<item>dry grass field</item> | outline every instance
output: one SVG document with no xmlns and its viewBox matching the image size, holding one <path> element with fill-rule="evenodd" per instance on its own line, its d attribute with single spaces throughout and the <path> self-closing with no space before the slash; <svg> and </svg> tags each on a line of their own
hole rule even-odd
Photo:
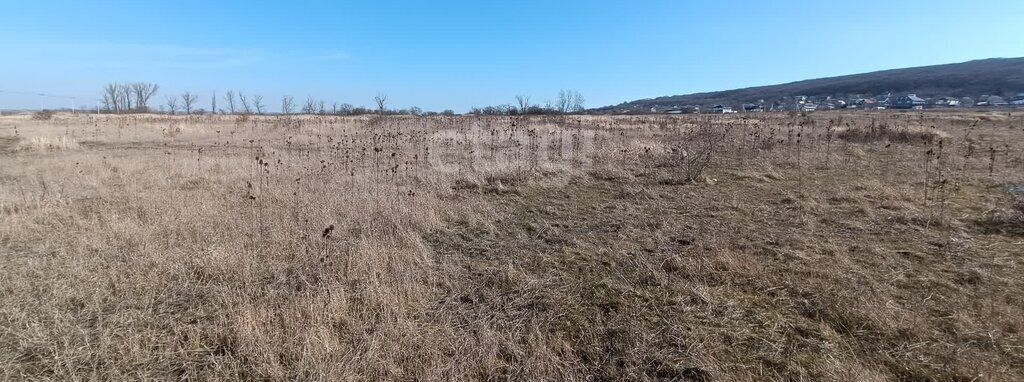
<svg viewBox="0 0 1024 382">
<path fill-rule="evenodd" d="M 58 114 L 45 121 L 26 115 L 0 117 L 0 380 L 343 380 L 1024 381 L 1024 193 L 1011 190 L 1024 184 L 1024 112 L 956 112 L 880 112 L 696 116 L 406 117 L 86 115 Z"/>
</svg>

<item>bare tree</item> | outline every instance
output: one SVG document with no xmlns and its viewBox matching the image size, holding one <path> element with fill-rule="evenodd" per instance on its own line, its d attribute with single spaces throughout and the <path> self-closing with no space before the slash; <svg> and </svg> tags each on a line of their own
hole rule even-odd
<svg viewBox="0 0 1024 382">
<path fill-rule="evenodd" d="M 116 83 L 110 83 L 104 87 L 103 92 L 103 102 L 106 107 L 108 111 L 115 113 L 120 112 L 120 84 Z"/>
<path fill-rule="evenodd" d="M 580 92 L 571 90 L 561 90 L 558 95 L 558 97 L 554 105 L 555 110 L 560 113 L 574 113 L 583 111 L 585 100 Z"/>
<path fill-rule="evenodd" d="M 112 106 L 110 99 L 104 94 L 100 101 L 101 102 L 103 106 L 103 110 L 107 110 L 107 111 L 111 110 Z M 97 108 L 97 113 L 99 113 L 99 108 Z"/>
<path fill-rule="evenodd" d="M 244 114 L 251 114 L 252 110 L 251 111 L 250 105 L 246 97 L 243 93 L 239 92 L 238 94 L 238 98 Z"/>
<path fill-rule="evenodd" d="M 217 114 L 217 110 L 216 101 L 217 99 L 215 91 L 213 91 L 211 99 L 211 114 Z"/>
<path fill-rule="evenodd" d="M 131 91 L 135 99 L 136 109 L 143 112 L 148 111 L 148 104 L 151 97 L 158 91 L 159 87 L 157 84 L 139 82 L 131 84 Z"/>
<path fill-rule="evenodd" d="M 123 106 L 123 111 L 129 113 L 133 111 L 132 104 L 132 96 L 131 89 L 130 85 L 126 84 L 118 84 L 118 95 L 121 100 L 120 102 Z"/>
<path fill-rule="evenodd" d="M 584 106 L 585 100 L 581 93 L 577 91 L 572 91 L 570 102 L 570 112 L 578 113 L 584 111 Z"/>
<path fill-rule="evenodd" d="M 560 90 L 556 99 L 554 106 L 555 110 L 560 113 L 568 113 L 572 97 L 570 91 L 566 90 Z"/>
<path fill-rule="evenodd" d="M 316 100 L 311 97 L 307 97 L 307 98 L 304 105 L 300 111 L 304 114 L 314 114 L 316 111 Z"/>
<path fill-rule="evenodd" d="M 294 113 L 295 107 L 294 102 L 292 97 L 286 95 L 282 97 L 281 113 L 286 115 Z"/>
<path fill-rule="evenodd" d="M 386 105 L 388 97 L 385 93 L 379 93 L 374 97 L 374 101 L 377 106 L 378 111 L 381 115 L 385 114 L 386 110 Z"/>
<path fill-rule="evenodd" d="M 194 94 L 189 91 L 185 91 L 181 96 L 182 101 L 182 105 L 186 113 L 187 114 L 191 114 L 193 107 L 198 100 L 198 96 Z"/>
<path fill-rule="evenodd" d="M 264 98 L 260 95 L 254 95 L 252 98 L 253 107 L 255 110 L 257 115 L 258 114 L 263 114 L 264 106 L 262 102 Z M 247 106 L 247 110 L 248 112 L 248 108 Z"/>
<path fill-rule="evenodd" d="M 515 98 L 517 102 L 519 109 L 520 114 L 528 114 L 530 106 L 530 97 L 526 95 L 517 95 Z"/>
<path fill-rule="evenodd" d="M 229 114 L 235 114 L 235 103 L 234 92 L 229 90 L 225 93 L 224 98 L 227 104 Z"/>
<path fill-rule="evenodd" d="M 101 101 L 106 109 L 111 112 L 117 113 L 139 111 L 144 112 L 148 111 L 148 105 L 149 101 L 159 88 L 157 84 L 137 82 L 139 83 L 115 83 L 108 84 L 104 87 Z"/>
<path fill-rule="evenodd" d="M 166 99 L 166 104 L 168 108 L 170 114 L 174 115 L 178 107 L 178 98 L 174 96 L 168 96 Z"/>
</svg>

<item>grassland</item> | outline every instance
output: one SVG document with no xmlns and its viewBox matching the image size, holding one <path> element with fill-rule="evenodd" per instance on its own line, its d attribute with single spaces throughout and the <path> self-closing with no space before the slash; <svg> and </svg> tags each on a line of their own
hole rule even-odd
<svg viewBox="0 0 1024 382">
<path fill-rule="evenodd" d="M 46 121 L 24 116 L 0 116 L 0 378 L 7 380 L 627 380 L 732 381 L 795 380 L 874 381 L 1024 381 L 1024 194 L 1009 191 L 1024 182 L 1024 113 L 964 112 L 769 114 L 735 116 L 377 117 L 285 116 L 56 115 Z"/>
</svg>

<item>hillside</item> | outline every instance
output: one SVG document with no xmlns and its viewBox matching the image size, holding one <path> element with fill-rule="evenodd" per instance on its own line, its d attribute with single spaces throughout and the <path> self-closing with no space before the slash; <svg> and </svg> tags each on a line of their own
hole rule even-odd
<svg viewBox="0 0 1024 382">
<path fill-rule="evenodd" d="M 722 104 L 735 106 L 745 102 L 755 102 L 762 99 L 768 102 L 786 97 L 802 96 L 817 97 L 829 96 L 842 98 L 851 97 L 867 97 L 890 93 L 915 93 L 923 97 L 953 96 L 958 97 L 977 97 L 984 94 L 1010 96 L 1024 91 L 1024 58 L 996 58 L 959 63 L 879 71 L 875 72 L 800 81 L 784 84 L 684 95 L 667 96 L 633 101 L 597 109 L 602 110 L 647 109 L 653 107 L 666 107 L 688 105 L 703 105 Z"/>
</svg>

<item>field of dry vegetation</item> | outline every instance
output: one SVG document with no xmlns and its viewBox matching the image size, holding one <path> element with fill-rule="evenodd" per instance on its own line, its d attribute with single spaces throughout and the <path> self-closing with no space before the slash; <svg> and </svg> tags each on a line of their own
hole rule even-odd
<svg viewBox="0 0 1024 382">
<path fill-rule="evenodd" d="M 57 114 L 43 121 L 27 115 L 0 117 L 0 380 L 617 380 L 736 381 L 793 380 L 878 381 L 1024 381 L 1024 188 L 1024 130 L 1024 113 L 964 111 L 679 116 L 413 117 L 84 115 Z"/>
</svg>

